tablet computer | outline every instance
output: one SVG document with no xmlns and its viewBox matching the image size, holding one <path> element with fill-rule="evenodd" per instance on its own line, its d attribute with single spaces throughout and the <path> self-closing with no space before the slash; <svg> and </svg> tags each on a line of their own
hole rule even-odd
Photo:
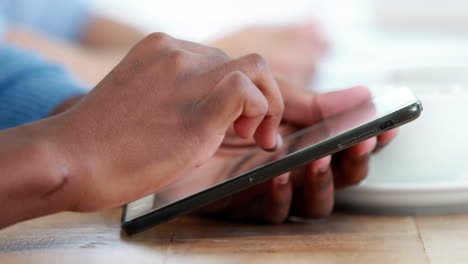
<svg viewBox="0 0 468 264">
<path fill-rule="evenodd" d="M 409 89 L 399 88 L 386 91 L 366 101 L 347 111 L 331 117 L 311 126 L 298 131 L 284 138 L 284 143 L 279 149 L 273 152 L 268 152 L 258 148 L 221 165 L 186 176 L 156 192 L 126 205 L 123 213 L 121 227 L 129 234 L 133 234 L 170 220 L 176 217 L 187 214 L 195 210 L 289 171 L 299 168 L 321 158 L 345 149 L 357 143 L 409 122 L 419 117 L 422 110 L 422 105 Z"/>
</svg>

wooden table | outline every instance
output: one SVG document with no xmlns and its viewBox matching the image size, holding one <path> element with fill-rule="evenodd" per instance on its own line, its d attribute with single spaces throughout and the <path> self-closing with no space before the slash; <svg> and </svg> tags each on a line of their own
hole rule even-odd
<svg viewBox="0 0 468 264">
<path fill-rule="evenodd" d="M 435 217 L 388 217 L 351 215 L 338 213 L 326 219 L 314 220 L 307 223 L 289 223 L 281 225 L 263 225 L 187 217 L 183 217 L 151 229 L 143 233 L 128 237 L 120 231 L 119 225 L 121 210 L 116 209 L 99 213 L 87 214 L 64 213 L 38 219 L 16 225 L 0 231 L 0 263 L 78 263 L 82 264 L 103 263 L 292 263 L 379 263 L 468 263 L 468 215 L 439 216 Z"/>
</svg>

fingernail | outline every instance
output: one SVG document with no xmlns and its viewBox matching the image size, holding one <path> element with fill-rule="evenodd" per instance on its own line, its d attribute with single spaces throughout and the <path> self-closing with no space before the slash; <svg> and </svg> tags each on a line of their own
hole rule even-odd
<svg viewBox="0 0 468 264">
<path fill-rule="evenodd" d="M 370 157 L 371 153 L 372 152 L 366 152 L 362 154 L 361 153 L 360 158 L 362 158 L 362 159 Z"/>
<path fill-rule="evenodd" d="M 320 175 L 325 174 L 328 170 L 328 166 L 326 167 L 318 167 L 313 170 L 314 175 Z"/>
<path fill-rule="evenodd" d="M 361 159 L 366 157 L 369 156 L 370 156 L 371 152 L 370 152 L 366 150 L 361 150 L 363 149 L 360 150 L 355 152 L 353 156 L 357 159 Z"/>
<path fill-rule="evenodd" d="M 329 156 L 326 157 L 319 160 L 310 165 L 314 167 L 312 167 L 312 171 L 313 175 L 321 175 L 326 173 L 329 169 L 331 161 L 331 157 Z"/>
<path fill-rule="evenodd" d="M 275 178 L 275 181 L 279 184 L 287 184 L 289 183 L 290 175 L 288 174 L 284 174 L 282 175 L 281 175 Z"/>
</svg>

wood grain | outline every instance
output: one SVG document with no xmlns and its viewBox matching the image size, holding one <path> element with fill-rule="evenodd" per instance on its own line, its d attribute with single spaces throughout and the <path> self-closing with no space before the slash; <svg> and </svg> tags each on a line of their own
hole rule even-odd
<svg viewBox="0 0 468 264">
<path fill-rule="evenodd" d="M 468 263 L 468 231 L 468 215 L 428 217 L 388 217 L 336 214 L 326 219 L 289 223 L 281 225 L 267 225 L 226 221 L 191 217 L 183 217 L 130 237 L 120 232 L 119 225 L 121 210 L 116 209 L 97 213 L 85 214 L 63 213 L 22 223 L 0 231 L 0 263 L 83 263 L 87 264 L 98 263 L 238 263 L 403 263 Z"/>
</svg>

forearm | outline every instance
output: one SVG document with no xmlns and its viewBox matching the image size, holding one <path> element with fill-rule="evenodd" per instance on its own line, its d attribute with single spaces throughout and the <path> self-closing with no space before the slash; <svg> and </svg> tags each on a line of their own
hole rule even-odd
<svg viewBox="0 0 468 264">
<path fill-rule="evenodd" d="M 47 138 L 48 131 L 41 121 L 10 129 L 0 131 L 0 178 L 0 205 L 2 209 L 2 216 L 0 220 L 0 228 L 4 227 L 17 222 L 69 209 L 73 206 L 73 201 L 65 190 L 71 179 L 70 168 L 64 154 L 54 144 L 52 138 Z"/>
</svg>

